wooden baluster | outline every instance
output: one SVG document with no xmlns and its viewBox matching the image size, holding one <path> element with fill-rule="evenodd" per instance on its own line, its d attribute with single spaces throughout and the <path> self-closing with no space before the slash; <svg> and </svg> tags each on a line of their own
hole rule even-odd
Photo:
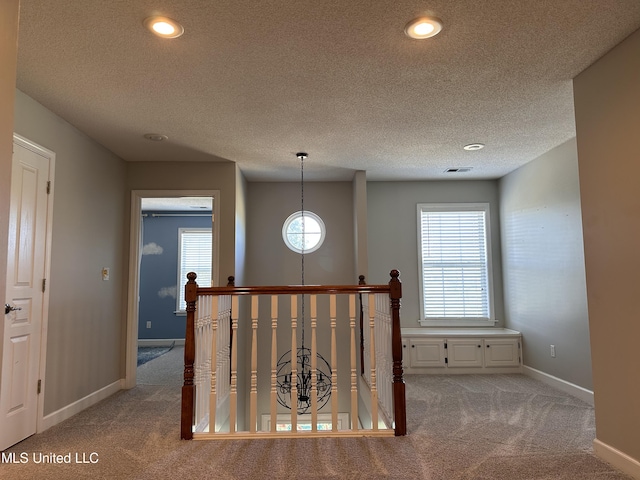
<svg viewBox="0 0 640 480">
<path fill-rule="evenodd" d="M 271 353 L 271 389 L 270 406 L 271 428 L 271 432 L 276 432 L 277 422 L 277 359 L 277 334 L 278 312 L 278 296 L 274 295 L 271 298 L 271 322 L 272 330 Z"/>
<path fill-rule="evenodd" d="M 257 345 L 258 313 L 259 302 L 258 304 L 259 296 L 253 295 L 251 301 L 252 334 L 251 353 L 251 379 L 250 402 L 250 432 L 255 434 L 257 427 Z"/>
<path fill-rule="evenodd" d="M 369 318 L 370 359 L 370 377 L 371 403 L 372 429 L 377 432 L 378 429 L 378 403 L 377 382 L 376 363 L 375 326 L 375 294 L 369 294 L 368 308 Z"/>
<path fill-rule="evenodd" d="M 359 293 L 359 314 L 360 346 L 360 374 L 363 375 L 365 374 L 365 369 L 364 360 L 365 356 L 364 351 L 364 315 L 362 299 L 363 298 L 361 293 Z M 365 279 L 365 275 L 359 275 L 359 285 L 366 285 Z"/>
<path fill-rule="evenodd" d="M 238 317 L 239 308 L 237 295 L 232 295 L 232 306 L 231 311 L 232 315 L 231 322 L 231 386 L 229 399 L 230 399 L 229 433 L 236 433 L 237 407 L 237 339 Z"/>
<path fill-rule="evenodd" d="M 191 440 L 193 437 L 194 404 L 195 396 L 194 373 L 195 345 L 195 317 L 197 293 L 196 273 L 190 271 L 187 275 L 188 282 L 185 286 L 186 316 L 185 348 L 184 359 L 184 382 L 182 388 L 181 411 L 181 439 Z"/>
<path fill-rule="evenodd" d="M 297 433 L 297 403 L 298 399 L 297 378 L 297 295 L 291 295 L 291 403 L 291 429 L 292 433 Z"/>
<path fill-rule="evenodd" d="M 406 406 L 405 385 L 403 376 L 402 353 L 402 343 L 400 321 L 400 303 L 402 296 L 402 287 L 399 278 L 400 272 L 394 269 L 390 273 L 391 279 L 389 283 L 392 321 L 392 346 L 393 368 L 394 420 L 395 418 L 395 436 L 401 436 L 406 435 Z"/>
<path fill-rule="evenodd" d="M 338 382 L 337 359 L 336 325 L 336 319 L 337 315 L 336 310 L 336 294 L 330 294 L 330 315 L 331 337 L 331 355 L 332 389 L 331 399 L 332 415 L 332 431 L 336 432 L 338 429 Z"/>
<path fill-rule="evenodd" d="M 317 394 L 317 295 L 310 295 L 311 335 L 312 335 L 311 346 L 311 412 L 312 432 L 317 432 L 318 409 Z"/>
<path fill-rule="evenodd" d="M 218 350 L 217 345 L 218 341 L 219 309 L 218 302 L 220 298 L 216 295 L 212 297 L 211 307 L 212 323 L 211 356 L 211 380 L 209 404 L 209 433 L 215 433 L 216 424 L 217 402 L 217 360 Z"/>
<path fill-rule="evenodd" d="M 349 297 L 349 312 L 351 336 L 350 347 L 351 373 L 351 427 L 354 431 L 358 430 L 358 401 L 357 380 L 356 357 L 356 310 L 355 306 L 356 302 L 355 295 L 351 294 Z"/>
</svg>

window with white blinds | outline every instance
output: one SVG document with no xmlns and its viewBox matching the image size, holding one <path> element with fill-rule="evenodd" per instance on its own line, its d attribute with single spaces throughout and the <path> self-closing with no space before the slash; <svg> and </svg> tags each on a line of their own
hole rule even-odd
<svg viewBox="0 0 640 480">
<path fill-rule="evenodd" d="M 422 325 L 454 325 L 493 324 L 491 298 L 491 275 L 488 225 L 489 211 L 489 204 L 418 204 L 418 245 L 421 270 L 420 274 L 422 307 L 421 320 Z"/>
<path fill-rule="evenodd" d="M 184 286 L 187 281 L 186 275 L 190 272 L 195 272 L 197 275 L 197 282 L 199 286 L 211 286 L 212 270 L 212 229 L 208 228 L 179 228 L 179 243 L 178 250 L 179 254 L 178 263 L 178 297 L 177 310 L 183 312 L 186 310 Z"/>
</svg>

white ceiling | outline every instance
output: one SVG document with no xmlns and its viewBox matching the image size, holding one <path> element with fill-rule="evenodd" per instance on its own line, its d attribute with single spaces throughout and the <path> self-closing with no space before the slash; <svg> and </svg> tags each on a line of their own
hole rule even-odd
<svg viewBox="0 0 640 480">
<path fill-rule="evenodd" d="M 308 151 L 304 177 L 309 180 L 351 180 L 354 170 L 366 170 L 368 180 L 394 180 L 498 178 L 575 136 L 571 79 L 640 27 L 640 0 L 287 0 L 21 0 L 17 87 L 127 161 L 236 161 L 250 182 L 299 179 L 297 151 Z M 403 35 L 406 22 L 426 12 L 441 17 L 445 29 L 431 40 L 417 41 Z M 177 19 L 186 28 L 183 37 L 171 40 L 155 37 L 142 26 L 143 19 L 154 13 Z M 152 142 L 142 138 L 146 132 L 168 135 L 167 142 Z M 461 148 L 472 141 L 487 144 L 484 150 L 468 152 Z M 448 167 L 473 167 L 469 173 L 445 174 Z"/>
</svg>

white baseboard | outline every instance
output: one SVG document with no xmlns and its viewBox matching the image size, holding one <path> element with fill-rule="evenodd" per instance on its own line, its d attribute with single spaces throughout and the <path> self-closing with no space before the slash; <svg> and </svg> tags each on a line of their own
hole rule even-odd
<svg viewBox="0 0 640 480">
<path fill-rule="evenodd" d="M 124 379 L 120 379 L 115 382 L 100 389 L 50 414 L 43 417 L 38 433 L 40 433 L 57 424 L 73 416 L 87 408 L 112 395 L 118 391 L 124 388 Z"/>
<path fill-rule="evenodd" d="M 596 438 L 593 442 L 594 452 L 598 457 L 620 470 L 636 479 L 640 479 L 640 461 L 639 461 L 616 449 L 600 441 Z"/>
<path fill-rule="evenodd" d="M 138 339 L 138 346 L 143 347 L 160 347 L 171 346 L 172 344 L 176 346 L 184 346 L 185 342 L 185 339 Z"/>
<path fill-rule="evenodd" d="M 584 388 L 561 379 L 546 373 L 524 365 L 522 369 L 522 373 L 545 383 L 592 405 L 594 405 L 594 396 L 593 392 Z"/>
</svg>

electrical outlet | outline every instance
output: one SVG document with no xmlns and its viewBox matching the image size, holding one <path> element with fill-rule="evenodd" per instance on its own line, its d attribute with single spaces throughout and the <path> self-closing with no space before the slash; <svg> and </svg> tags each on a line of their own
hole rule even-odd
<svg viewBox="0 0 640 480">
<path fill-rule="evenodd" d="M 151 328 L 151 321 L 147 321 L 146 324 L 146 328 L 149 329 Z"/>
<path fill-rule="evenodd" d="M 556 354 L 555 345 L 550 345 L 550 351 L 551 357 L 555 358 L 556 356 Z"/>
</svg>

